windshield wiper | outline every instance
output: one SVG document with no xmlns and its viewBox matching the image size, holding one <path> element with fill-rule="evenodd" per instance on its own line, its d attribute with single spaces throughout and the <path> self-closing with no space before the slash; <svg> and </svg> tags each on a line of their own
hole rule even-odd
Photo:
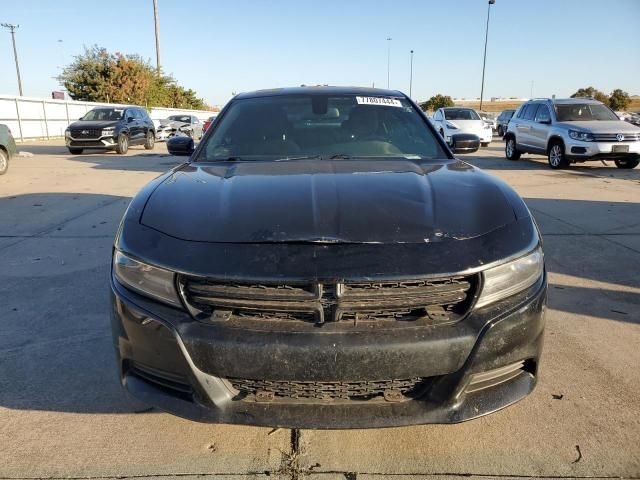
<svg viewBox="0 0 640 480">
<path fill-rule="evenodd" d="M 307 155 L 307 156 L 287 157 L 285 157 L 273 160 L 274 161 L 293 161 L 298 160 L 315 159 L 319 159 L 322 157 L 319 155 Z"/>
<path fill-rule="evenodd" d="M 347 154 L 335 154 L 328 158 L 332 160 L 337 159 L 351 159 L 351 156 Z"/>
</svg>

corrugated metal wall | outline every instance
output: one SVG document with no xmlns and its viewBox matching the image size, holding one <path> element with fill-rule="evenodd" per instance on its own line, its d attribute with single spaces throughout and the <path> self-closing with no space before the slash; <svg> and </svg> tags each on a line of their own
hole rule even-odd
<svg viewBox="0 0 640 480">
<path fill-rule="evenodd" d="M 19 140 L 58 137 L 64 137 L 64 131 L 69 124 L 83 116 L 87 111 L 98 106 L 106 106 L 121 107 L 126 105 L 46 99 L 41 98 L 0 95 L 0 122 L 8 126 L 11 130 L 15 139 Z M 187 110 L 168 108 L 153 108 L 149 114 L 155 122 L 168 116 L 182 113 L 194 115 L 204 121 L 211 116 L 215 116 L 216 112 L 193 110 Z"/>
</svg>

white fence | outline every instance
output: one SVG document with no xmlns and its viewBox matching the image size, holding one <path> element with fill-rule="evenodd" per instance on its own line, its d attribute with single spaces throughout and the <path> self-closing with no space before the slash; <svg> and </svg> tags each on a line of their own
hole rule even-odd
<svg viewBox="0 0 640 480">
<path fill-rule="evenodd" d="M 8 126 L 17 140 L 59 137 L 63 137 L 65 129 L 69 124 L 83 116 L 88 110 L 100 106 L 122 107 L 126 105 L 62 100 L 27 97 L 0 95 L 0 122 Z M 216 112 L 167 108 L 153 108 L 150 113 L 150 117 L 156 122 L 170 115 L 181 114 L 188 114 L 196 116 L 201 120 L 205 120 L 211 116 L 215 116 Z"/>
</svg>

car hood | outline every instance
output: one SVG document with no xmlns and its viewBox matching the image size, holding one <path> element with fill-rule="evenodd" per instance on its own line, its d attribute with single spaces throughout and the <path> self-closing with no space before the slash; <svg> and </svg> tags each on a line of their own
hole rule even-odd
<svg viewBox="0 0 640 480">
<path fill-rule="evenodd" d="M 605 121 L 583 121 L 561 122 L 558 124 L 567 128 L 577 128 L 594 133 L 640 133 L 640 128 L 622 120 L 609 120 Z"/>
<path fill-rule="evenodd" d="M 395 160 L 311 160 L 202 163 L 190 163 L 176 170 L 154 189 L 141 213 L 141 224 L 182 240 L 222 243 L 280 243 L 299 242 L 332 243 L 426 243 L 454 239 L 461 240 L 480 236 L 515 221 L 514 207 L 509 201 L 515 194 L 500 181 L 463 162 L 449 159 L 439 163 L 399 159 Z"/>
<path fill-rule="evenodd" d="M 87 129 L 114 127 L 118 124 L 118 121 L 76 121 L 69 125 L 69 128 L 78 129 L 84 128 Z"/>
</svg>

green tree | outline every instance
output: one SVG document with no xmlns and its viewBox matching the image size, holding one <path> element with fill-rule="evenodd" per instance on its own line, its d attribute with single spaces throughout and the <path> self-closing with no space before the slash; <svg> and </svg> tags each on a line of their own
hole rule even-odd
<svg viewBox="0 0 640 480">
<path fill-rule="evenodd" d="M 620 89 L 615 89 L 611 94 L 609 98 L 609 106 L 615 111 L 619 111 L 624 110 L 628 107 L 631 102 L 631 100 L 628 93 Z"/>
<path fill-rule="evenodd" d="M 432 96 L 428 101 L 419 104 L 423 111 L 434 111 L 440 108 L 447 107 L 451 107 L 455 105 L 451 97 L 439 94 Z"/>
<path fill-rule="evenodd" d="M 184 88 L 178 84 L 172 76 L 157 72 L 153 66 L 138 55 L 110 54 L 104 48 L 93 46 L 85 49 L 84 53 L 75 57 L 74 61 L 63 69 L 62 73 L 58 78 L 65 87 L 72 99 L 84 101 L 123 103 L 144 105 L 148 108 L 157 107 L 174 107 L 188 109 L 208 109 L 206 104 L 193 90 Z"/>
<path fill-rule="evenodd" d="M 609 98 L 606 94 L 602 92 L 591 86 L 590 87 L 578 89 L 571 97 L 573 98 L 578 97 L 592 97 L 599 101 L 603 103 L 608 104 Z"/>
</svg>

